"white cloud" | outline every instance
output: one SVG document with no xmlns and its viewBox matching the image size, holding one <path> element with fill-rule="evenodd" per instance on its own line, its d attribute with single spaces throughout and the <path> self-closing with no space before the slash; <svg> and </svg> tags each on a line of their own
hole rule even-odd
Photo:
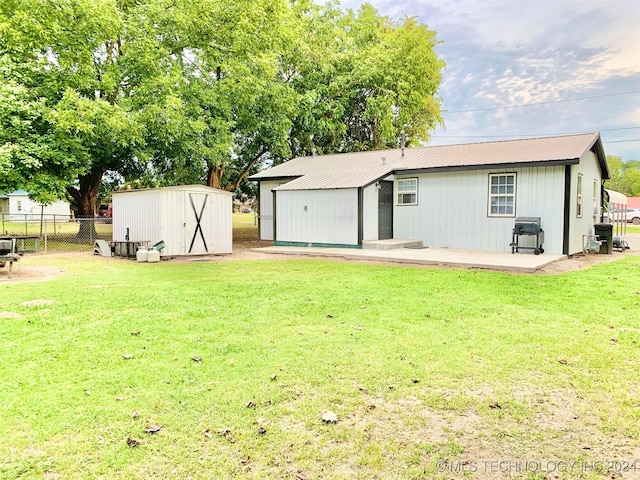
<svg viewBox="0 0 640 480">
<path fill-rule="evenodd" d="M 438 33 L 437 38 L 444 42 L 436 48 L 447 64 L 440 91 L 444 108 L 450 111 L 485 109 L 523 104 L 562 100 L 640 90 L 640 0 L 369 0 L 381 13 L 396 18 L 415 16 Z M 602 130 L 606 153 L 622 156 L 626 159 L 640 159 L 640 142 L 606 143 L 615 141 L 640 138 L 640 128 L 607 132 L 603 130 L 640 126 L 640 93 L 527 107 L 445 114 L 446 129 L 434 132 L 433 144 L 483 140 L 468 135 L 544 134 Z M 342 7 L 356 8 L 363 2 L 355 0 L 343 0 Z"/>
</svg>

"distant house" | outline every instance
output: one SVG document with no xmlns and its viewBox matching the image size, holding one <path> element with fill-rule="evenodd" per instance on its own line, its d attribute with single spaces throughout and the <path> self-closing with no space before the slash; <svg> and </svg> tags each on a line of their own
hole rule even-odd
<svg viewBox="0 0 640 480">
<path fill-rule="evenodd" d="M 51 219 L 55 216 L 58 217 L 68 219 L 70 215 L 70 206 L 69 202 L 63 201 L 58 201 L 51 204 L 47 205 L 31 200 L 28 192 L 19 190 L 6 194 L 0 194 L 0 213 L 6 220 L 13 221 L 33 221 L 41 219 L 39 218 Z"/>
<path fill-rule="evenodd" d="M 640 208 L 640 197 L 627 197 L 627 206 L 630 208 Z"/>
<path fill-rule="evenodd" d="M 594 234 L 594 223 L 600 222 L 603 182 L 610 176 L 599 132 L 583 134 L 470 144 L 376 151 L 305 157 L 299 157 L 251 176 L 259 185 L 259 226 L 261 239 L 274 241 L 276 245 L 335 246 L 361 248 L 365 242 L 392 238 L 418 240 L 427 246 L 510 252 L 515 218 L 520 217 L 540 217 L 544 236 L 544 251 L 556 254 L 573 254 L 583 251 L 583 235 Z"/>
</svg>

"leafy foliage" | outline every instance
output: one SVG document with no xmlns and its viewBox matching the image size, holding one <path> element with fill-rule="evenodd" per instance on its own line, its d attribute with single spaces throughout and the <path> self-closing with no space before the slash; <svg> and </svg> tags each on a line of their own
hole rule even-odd
<svg viewBox="0 0 640 480">
<path fill-rule="evenodd" d="M 607 188 L 624 194 L 628 196 L 640 196 L 640 160 L 631 160 L 623 162 L 621 158 L 616 156 L 608 155 L 607 159 L 611 173 L 611 179 L 607 181 Z"/>
<path fill-rule="evenodd" d="M 14 0 L 0 5 L 0 53 L 13 62 L 0 73 L 6 81 L 0 93 L 0 121 L 11 126 L 1 138 L 0 169 L 11 173 L 0 188 L 19 187 L 60 196 L 64 184 L 81 214 L 91 214 L 105 172 L 120 175 L 128 183 L 150 184 L 202 183 L 235 191 L 246 176 L 265 162 L 279 162 L 317 150 L 325 153 L 395 147 L 404 135 L 411 144 L 427 140 L 429 130 L 442 121 L 437 93 L 443 63 L 433 51 L 436 34 L 410 17 L 395 23 L 366 4 L 356 12 L 339 10 L 333 3 L 320 7 L 308 1 L 266 0 L 119 0 L 71 0 L 62 3 L 52 0 Z"/>
</svg>

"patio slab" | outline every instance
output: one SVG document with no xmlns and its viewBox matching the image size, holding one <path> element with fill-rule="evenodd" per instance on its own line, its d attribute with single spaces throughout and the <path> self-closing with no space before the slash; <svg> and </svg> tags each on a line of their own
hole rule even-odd
<svg viewBox="0 0 640 480">
<path fill-rule="evenodd" d="M 264 253 L 286 255 L 305 255 L 317 257 L 340 257 L 348 259 L 405 263 L 458 266 L 468 268 L 475 268 L 492 269 L 531 273 L 553 262 L 566 258 L 565 255 L 522 253 L 510 254 L 512 253 L 430 247 L 421 249 L 401 248 L 387 250 L 336 248 L 302 247 L 272 246 L 252 249 L 252 250 Z"/>
</svg>

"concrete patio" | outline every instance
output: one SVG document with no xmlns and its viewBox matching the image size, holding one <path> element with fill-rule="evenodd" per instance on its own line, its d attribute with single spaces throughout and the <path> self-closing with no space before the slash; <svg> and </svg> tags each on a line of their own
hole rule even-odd
<svg viewBox="0 0 640 480">
<path fill-rule="evenodd" d="M 301 247 L 270 246 L 251 250 L 277 255 L 306 255 L 316 257 L 339 257 L 347 259 L 401 263 L 456 266 L 460 267 L 505 270 L 519 272 L 533 272 L 553 262 L 566 258 L 566 255 L 557 255 L 545 253 L 540 255 L 535 255 L 531 252 L 521 252 L 515 254 L 500 252 L 428 247 L 422 248 L 403 248 L 381 249 L 369 248 L 361 249 L 339 248 Z"/>
</svg>

